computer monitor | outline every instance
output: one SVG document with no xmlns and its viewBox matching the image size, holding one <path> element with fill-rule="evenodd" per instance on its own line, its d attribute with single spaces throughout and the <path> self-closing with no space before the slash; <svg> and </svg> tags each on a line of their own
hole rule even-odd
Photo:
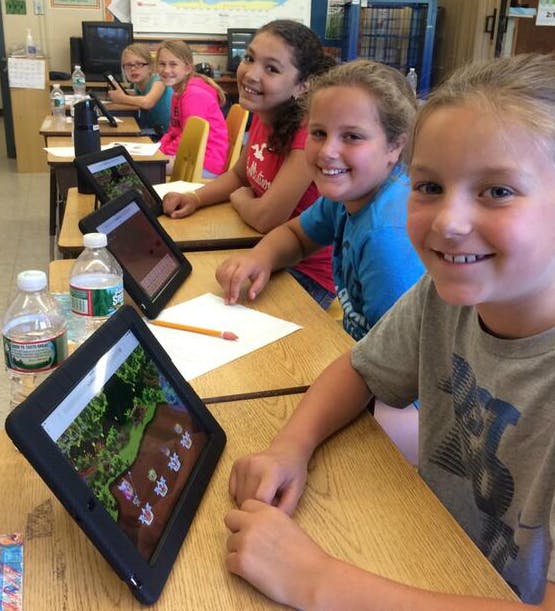
<svg viewBox="0 0 555 611">
<path fill-rule="evenodd" d="M 124 48 L 133 42 L 133 27 L 131 23 L 115 22 L 82 21 L 82 68 L 88 81 L 104 81 L 104 72 L 110 72 L 115 75 L 121 77 L 121 55 Z"/>
<path fill-rule="evenodd" d="M 252 37 L 256 31 L 255 29 L 227 29 L 228 47 L 228 71 L 235 73 L 238 66 L 245 54 Z"/>
</svg>

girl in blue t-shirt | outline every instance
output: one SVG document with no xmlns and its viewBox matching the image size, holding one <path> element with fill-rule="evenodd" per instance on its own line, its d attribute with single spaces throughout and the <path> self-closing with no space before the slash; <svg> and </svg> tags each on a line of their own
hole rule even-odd
<svg viewBox="0 0 555 611">
<path fill-rule="evenodd" d="M 392 304 L 420 278 L 424 268 L 409 240 L 406 228 L 406 213 L 410 184 L 402 156 L 416 111 L 416 99 L 405 78 L 399 71 L 380 63 L 368 60 L 356 60 L 333 68 L 312 81 L 308 95 L 308 136 L 305 146 L 305 155 L 315 183 L 322 197 L 300 214 L 268 233 L 252 250 L 229 258 L 217 269 L 217 278 L 223 288 L 226 301 L 235 304 L 245 281 L 252 282 L 247 297 L 253 300 L 267 283 L 272 271 L 293 265 L 302 258 L 328 245 L 333 247 L 333 275 L 339 301 L 344 311 L 344 329 L 357 340 L 363 337 Z"/>
<path fill-rule="evenodd" d="M 118 89 L 109 91 L 108 94 L 112 102 L 136 106 L 139 110 L 139 125 L 151 136 L 155 139 L 159 139 L 168 128 L 170 119 L 170 108 L 172 93 L 172 88 L 164 85 L 161 81 L 159 76 L 154 70 L 154 60 L 147 45 L 134 43 L 126 47 L 122 53 L 122 68 L 127 81 L 131 84 L 131 89 L 128 94 Z"/>
</svg>

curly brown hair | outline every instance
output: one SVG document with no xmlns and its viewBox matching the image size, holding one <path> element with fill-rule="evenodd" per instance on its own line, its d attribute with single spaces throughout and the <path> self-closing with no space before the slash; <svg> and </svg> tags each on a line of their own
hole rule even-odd
<svg viewBox="0 0 555 611">
<path fill-rule="evenodd" d="M 310 28 L 296 21 L 283 19 L 270 22 L 259 28 L 254 35 L 254 38 L 261 33 L 269 33 L 282 39 L 292 52 L 292 61 L 298 72 L 298 83 L 308 81 L 312 77 L 323 73 L 335 64 L 335 60 L 330 56 L 326 54 L 318 37 Z M 289 151 L 293 137 L 301 125 L 305 115 L 301 99 L 292 97 L 277 108 L 271 125 L 272 129 L 268 144 L 269 148 L 281 155 Z"/>
</svg>

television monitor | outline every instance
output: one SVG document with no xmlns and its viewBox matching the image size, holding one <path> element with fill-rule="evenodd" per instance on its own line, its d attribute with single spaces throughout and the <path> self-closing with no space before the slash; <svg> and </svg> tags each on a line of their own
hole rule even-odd
<svg viewBox="0 0 555 611">
<path fill-rule="evenodd" d="M 254 29 L 227 29 L 228 49 L 228 71 L 235 73 L 239 64 L 243 58 L 253 35 L 257 31 Z"/>
<path fill-rule="evenodd" d="M 82 21 L 82 62 L 81 67 L 85 74 L 86 79 L 90 81 L 104 81 L 104 73 L 109 72 L 121 78 L 121 55 L 124 48 L 133 42 L 133 28 L 132 23 L 91 21 Z"/>
</svg>

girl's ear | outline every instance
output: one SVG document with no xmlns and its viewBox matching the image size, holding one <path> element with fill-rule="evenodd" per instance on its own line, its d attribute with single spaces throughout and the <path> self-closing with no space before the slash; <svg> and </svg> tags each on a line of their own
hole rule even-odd
<svg viewBox="0 0 555 611">
<path fill-rule="evenodd" d="M 393 142 L 389 143 L 388 148 L 391 153 L 396 153 L 400 156 L 402 152 L 408 141 L 408 134 L 402 134 Z"/>
<path fill-rule="evenodd" d="M 387 156 L 391 165 L 394 165 L 401 159 L 403 151 L 408 141 L 408 134 L 401 134 L 395 141 L 388 144 L 388 152 Z"/>
<path fill-rule="evenodd" d="M 307 92 L 308 86 L 308 82 L 306 81 L 301 81 L 295 85 L 294 89 L 292 93 L 292 97 L 296 99 L 302 95 Z"/>
</svg>

